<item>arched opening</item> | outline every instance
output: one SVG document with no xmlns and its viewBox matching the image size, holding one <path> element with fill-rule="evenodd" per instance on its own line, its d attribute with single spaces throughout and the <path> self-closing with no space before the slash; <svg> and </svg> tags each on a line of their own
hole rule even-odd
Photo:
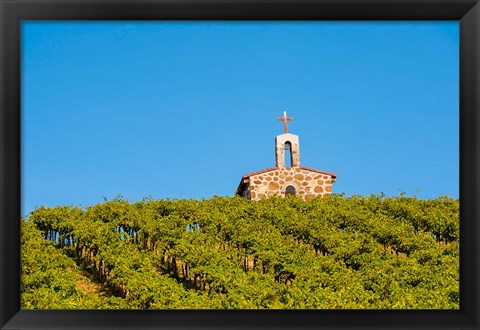
<svg viewBox="0 0 480 330">
<path fill-rule="evenodd" d="M 288 186 L 287 186 L 285 191 L 285 195 L 294 195 L 296 194 L 296 190 L 294 186 L 290 185 Z"/>
<path fill-rule="evenodd" d="M 284 161 L 285 167 L 292 167 L 293 162 L 292 155 L 292 147 L 291 142 L 287 141 L 284 145 L 284 154 L 285 158 Z"/>
</svg>

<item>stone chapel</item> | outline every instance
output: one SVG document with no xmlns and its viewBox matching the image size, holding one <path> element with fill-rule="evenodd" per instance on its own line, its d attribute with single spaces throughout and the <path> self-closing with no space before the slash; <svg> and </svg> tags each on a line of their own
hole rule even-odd
<svg viewBox="0 0 480 330">
<path fill-rule="evenodd" d="M 275 140 L 276 166 L 262 170 L 243 175 L 243 176 L 237 189 L 236 194 L 251 200 L 258 200 L 273 196 L 297 195 L 306 200 L 310 200 L 318 196 L 324 197 L 332 194 L 332 184 L 336 179 L 336 174 L 300 165 L 300 159 L 299 140 L 298 136 L 288 132 L 287 122 L 294 119 L 287 116 L 285 111 L 284 116 L 277 119 L 284 122 L 284 134 L 278 135 Z"/>
</svg>

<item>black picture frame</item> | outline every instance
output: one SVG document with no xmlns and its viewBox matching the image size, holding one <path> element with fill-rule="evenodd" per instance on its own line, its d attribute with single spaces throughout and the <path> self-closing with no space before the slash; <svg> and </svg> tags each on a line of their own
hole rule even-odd
<svg viewBox="0 0 480 330">
<path fill-rule="evenodd" d="M 480 70 L 480 5 L 477 0 L 240 0 L 110 0 L 0 0 L 1 40 L 0 178 L 0 329 L 119 328 L 123 329 L 170 328 L 275 328 L 290 329 L 311 328 L 328 329 L 332 328 L 433 329 L 479 329 L 479 229 L 480 147 L 479 142 Z M 460 248 L 460 310 L 219 310 L 200 311 L 196 310 L 121 311 L 101 310 L 20 310 L 20 241 L 21 165 L 20 38 L 21 34 L 20 23 L 25 20 L 454 20 L 460 23 L 460 224 L 461 231 Z"/>
</svg>

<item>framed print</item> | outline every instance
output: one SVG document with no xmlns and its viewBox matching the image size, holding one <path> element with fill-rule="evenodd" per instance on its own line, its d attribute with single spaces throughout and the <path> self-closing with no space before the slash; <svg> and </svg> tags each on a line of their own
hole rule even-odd
<svg viewBox="0 0 480 330">
<path fill-rule="evenodd" d="M 30 1 L 1 0 L 2 82 L 0 172 L 1 276 L 1 329 L 48 328 L 355 328 L 431 328 L 478 329 L 479 257 L 479 29 L 480 9 L 478 1 L 322 1 L 86 1 Z"/>
</svg>

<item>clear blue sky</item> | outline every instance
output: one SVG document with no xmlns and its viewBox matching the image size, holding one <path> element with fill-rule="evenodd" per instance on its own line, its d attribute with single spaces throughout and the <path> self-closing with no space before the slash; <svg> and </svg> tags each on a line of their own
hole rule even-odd
<svg viewBox="0 0 480 330">
<path fill-rule="evenodd" d="M 456 22 L 22 22 L 22 215 L 41 205 L 94 204 L 121 194 L 133 202 L 148 196 L 155 198 L 208 198 L 214 195 L 233 195 L 242 175 L 275 165 L 274 137 L 283 132 L 283 125 L 277 119 L 285 109 L 295 120 L 289 123 L 289 130 L 300 137 L 301 164 L 339 174 L 332 190 L 346 195 L 380 193 L 397 196 L 400 190 L 425 198 L 434 198 L 442 194 L 459 197 L 459 26 Z"/>
</svg>

